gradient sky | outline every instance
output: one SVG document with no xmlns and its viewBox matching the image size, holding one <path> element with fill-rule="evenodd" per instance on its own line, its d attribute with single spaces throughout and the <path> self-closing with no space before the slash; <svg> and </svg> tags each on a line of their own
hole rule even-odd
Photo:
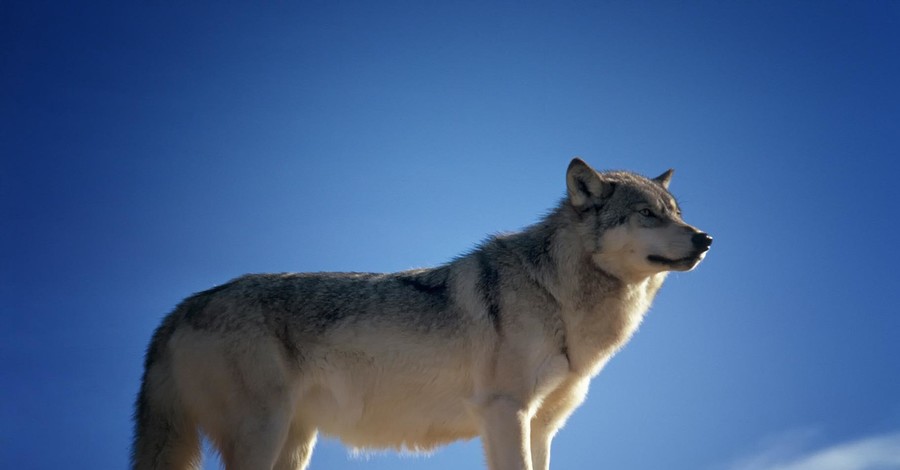
<svg viewBox="0 0 900 470">
<path fill-rule="evenodd" d="M 181 298 L 248 272 L 311 271 L 392 271 L 443 263 L 495 232 L 515 230 L 534 222 L 563 196 L 565 165 L 577 154 L 599 169 L 627 169 L 654 176 L 674 166 L 672 187 L 689 222 L 711 233 L 717 241 L 698 270 L 670 276 L 636 337 L 593 382 L 588 399 L 554 441 L 553 468 L 780 470 L 900 468 L 900 252 L 897 248 L 900 154 L 900 2 L 887 0 L 858 2 L 404 2 L 135 2 L 3 1 L 0 14 L 0 468 L 125 468 L 130 447 L 132 402 L 139 386 L 143 351 L 156 324 Z M 335 440 L 321 439 L 311 461 L 314 469 L 484 468 L 478 441 L 451 445 L 426 458 L 380 454 L 353 457 Z M 838 457 L 857 462 L 828 467 Z"/>
</svg>

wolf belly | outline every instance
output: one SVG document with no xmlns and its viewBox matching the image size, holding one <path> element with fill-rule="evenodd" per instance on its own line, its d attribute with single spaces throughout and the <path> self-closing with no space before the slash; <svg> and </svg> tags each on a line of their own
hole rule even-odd
<svg viewBox="0 0 900 470">
<path fill-rule="evenodd" d="M 338 437 L 353 448 L 390 448 L 412 450 L 426 450 L 455 440 L 472 438 L 478 435 L 478 422 L 471 409 L 472 381 L 464 364 L 431 357 L 425 359 L 392 361 L 372 360 L 365 368 L 357 366 L 348 369 L 328 372 L 302 395 L 297 406 L 298 419 L 315 425 L 323 434 Z"/>
</svg>

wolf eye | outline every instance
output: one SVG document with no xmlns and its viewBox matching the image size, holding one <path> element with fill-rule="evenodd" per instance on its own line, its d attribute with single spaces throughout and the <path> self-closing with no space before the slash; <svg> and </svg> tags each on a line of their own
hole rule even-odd
<svg viewBox="0 0 900 470">
<path fill-rule="evenodd" d="M 639 211 L 640 214 L 646 217 L 655 217 L 655 215 L 650 209 L 644 208 Z"/>
</svg>

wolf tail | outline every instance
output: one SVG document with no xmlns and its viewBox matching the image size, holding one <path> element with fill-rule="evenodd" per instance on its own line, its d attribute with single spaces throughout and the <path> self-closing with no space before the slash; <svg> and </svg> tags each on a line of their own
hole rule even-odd
<svg viewBox="0 0 900 470">
<path fill-rule="evenodd" d="M 190 420 L 179 397 L 173 380 L 171 362 L 166 346 L 179 320 L 178 310 L 166 318 L 154 334 L 146 355 L 144 373 L 140 390 L 135 404 L 134 421 L 134 437 L 131 458 L 132 470 L 160 470 L 164 469 L 183 470 L 199 468 L 200 458 L 200 438 L 196 424 Z"/>
</svg>

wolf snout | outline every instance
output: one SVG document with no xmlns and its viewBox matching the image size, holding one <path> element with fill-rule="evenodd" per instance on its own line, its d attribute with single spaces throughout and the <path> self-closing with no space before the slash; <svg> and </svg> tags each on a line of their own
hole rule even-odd
<svg viewBox="0 0 900 470">
<path fill-rule="evenodd" d="M 691 239 L 692 243 L 696 249 L 704 251 L 708 250 L 713 242 L 713 238 L 708 234 L 704 232 L 698 232 L 693 235 Z"/>
</svg>

